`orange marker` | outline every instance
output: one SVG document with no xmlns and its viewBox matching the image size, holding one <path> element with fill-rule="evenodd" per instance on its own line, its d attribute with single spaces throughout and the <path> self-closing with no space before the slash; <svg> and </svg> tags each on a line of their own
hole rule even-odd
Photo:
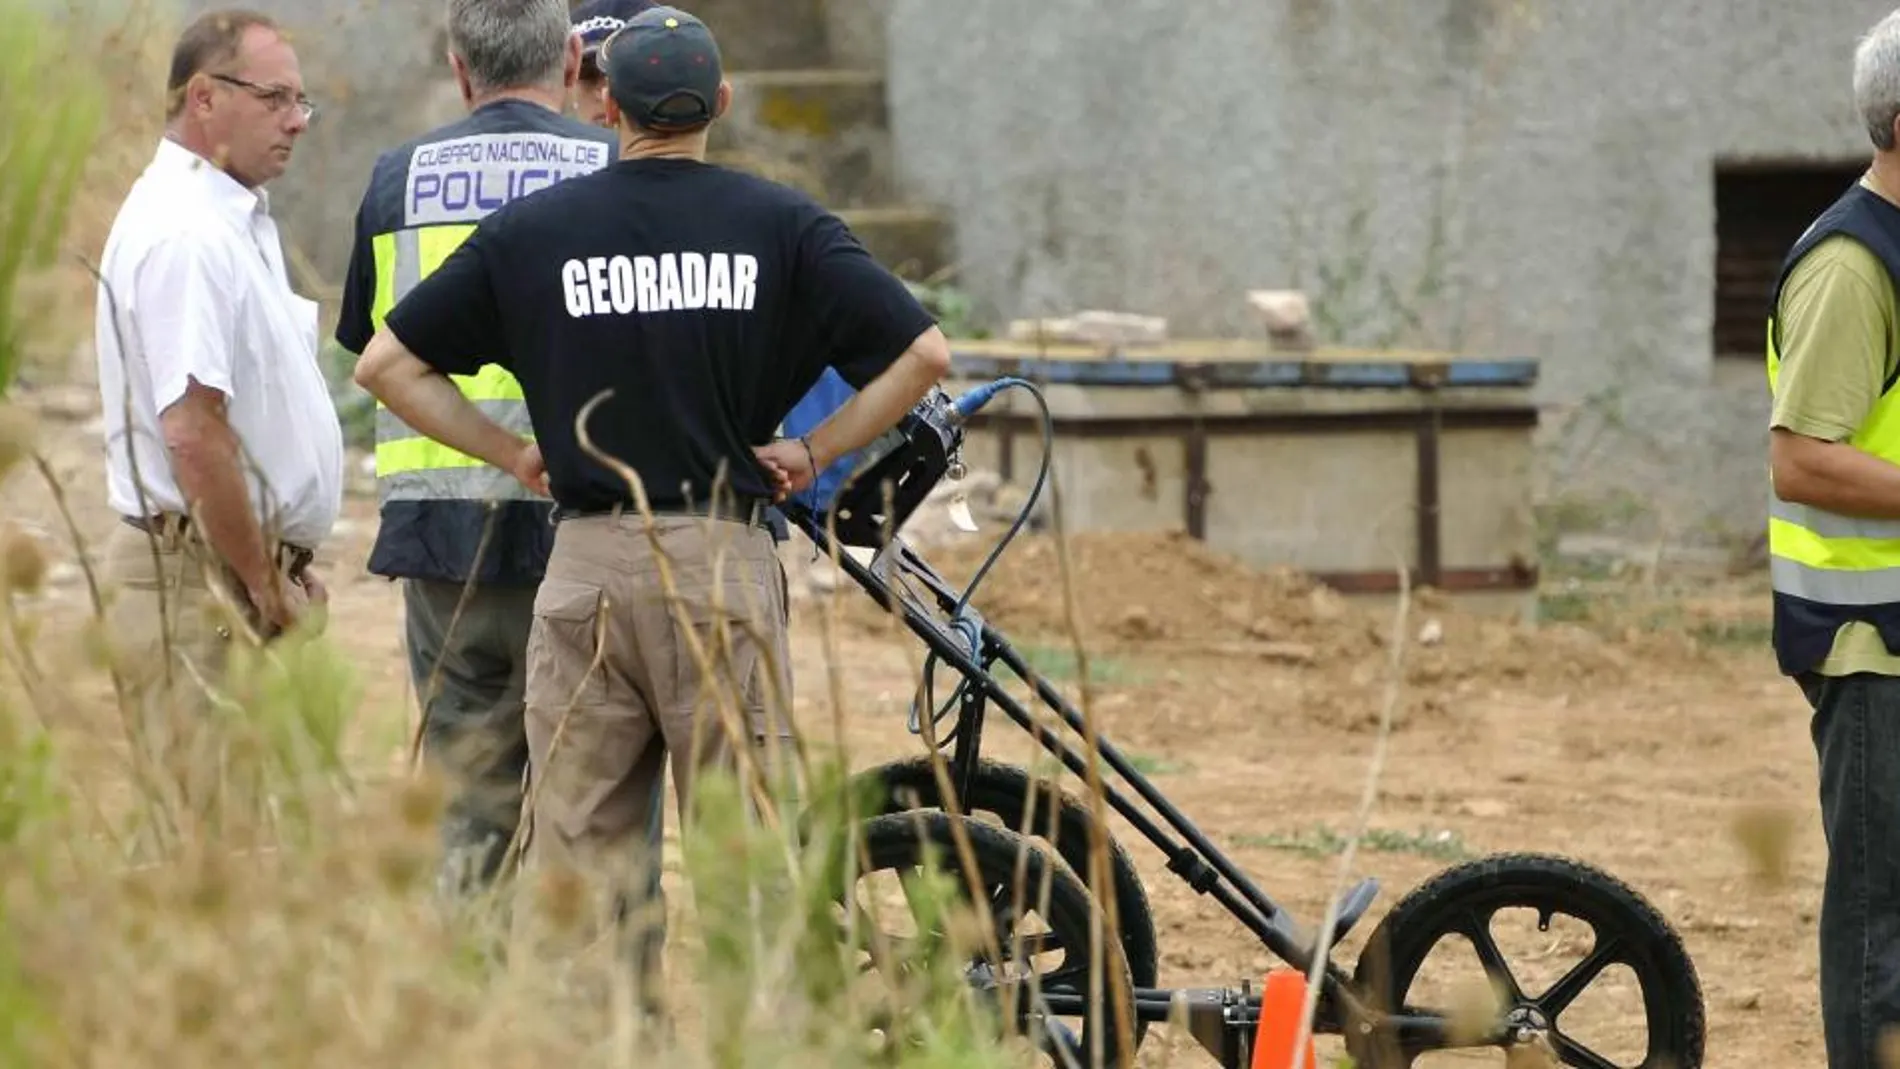
<svg viewBox="0 0 1900 1069">
<path fill-rule="evenodd" d="M 1310 1036 L 1299 1053 L 1300 1061 L 1294 1062 L 1294 1046 L 1304 1012 L 1307 984 L 1304 974 L 1288 968 L 1276 968 L 1268 972 L 1263 983 L 1261 1006 L 1250 1069 L 1316 1069 L 1315 1046 Z"/>
</svg>

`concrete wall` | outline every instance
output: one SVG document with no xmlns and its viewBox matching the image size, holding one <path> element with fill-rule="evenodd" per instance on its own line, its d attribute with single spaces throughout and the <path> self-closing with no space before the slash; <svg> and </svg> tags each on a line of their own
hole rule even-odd
<svg viewBox="0 0 1900 1069">
<path fill-rule="evenodd" d="M 1718 158 L 1864 158 L 1866 144 L 1850 107 L 1850 54 L 1858 35 L 1894 6 L 1891 0 L 1796 5 L 1774 0 L 1204 0 L 1191 4 L 1158 0 L 890 0 L 888 77 L 901 176 L 916 196 L 945 204 L 954 219 L 961 283 L 999 318 L 1105 305 L 1171 316 L 1178 334 L 1250 330 L 1242 295 L 1253 287 L 1302 286 L 1319 299 L 1324 333 L 1346 343 L 1442 346 L 1543 360 L 1547 493 L 1639 494 L 1676 535 L 1693 536 L 1711 519 L 1747 533 L 1762 523 L 1765 387 L 1759 362 L 1713 361 L 1714 163 Z"/>
</svg>

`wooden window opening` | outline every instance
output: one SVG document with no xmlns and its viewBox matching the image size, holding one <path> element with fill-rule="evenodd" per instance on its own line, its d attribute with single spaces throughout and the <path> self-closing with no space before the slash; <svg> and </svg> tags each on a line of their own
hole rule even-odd
<svg viewBox="0 0 1900 1069">
<path fill-rule="evenodd" d="M 1808 225 L 1865 171 L 1865 162 L 1801 161 L 1785 163 L 1717 164 L 1715 171 L 1716 248 L 1713 352 L 1717 358 L 1764 360 L 1764 333 L 1769 303 L 1782 261 Z"/>
</svg>

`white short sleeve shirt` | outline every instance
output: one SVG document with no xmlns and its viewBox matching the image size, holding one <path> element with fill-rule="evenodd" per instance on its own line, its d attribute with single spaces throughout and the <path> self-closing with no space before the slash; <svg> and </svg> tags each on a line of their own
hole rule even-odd
<svg viewBox="0 0 1900 1069">
<path fill-rule="evenodd" d="M 105 244 L 95 318 L 96 351 L 105 425 L 109 504 L 123 516 L 186 511 L 159 425 L 159 414 L 182 397 L 191 380 L 225 393 L 229 420 L 240 443 L 253 507 L 268 536 L 313 549 L 328 537 L 341 510 L 344 458 L 340 422 L 318 362 L 318 305 L 292 291 L 266 193 L 246 188 L 209 161 L 166 138 L 122 205 Z"/>
</svg>

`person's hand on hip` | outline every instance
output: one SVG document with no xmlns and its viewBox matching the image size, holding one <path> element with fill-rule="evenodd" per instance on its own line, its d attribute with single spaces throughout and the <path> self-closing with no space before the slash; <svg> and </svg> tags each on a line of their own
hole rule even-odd
<svg viewBox="0 0 1900 1069">
<path fill-rule="evenodd" d="M 539 443 L 527 442 L 517 456 L 510 473 L 525 487 L 532 492 L 545 497 L 551 497 L 550 480 Z"/>
<path fill-rule="evenodd" d="M 248 591 L 251 603 L 258 617 L 257 624 L 268 636 L 288 630 L 309 610 L 311 599 L 304 585 L 273 573 L 272 581 Z"/>
<path fill-rule="evenodd" d="M 811 451 L 804 441 L 794 438 L 776 440 L 764 446 L 755 447 L 754 452 L 773 484 L 775 502 L 780 501 L 791 494 L 800 492 L 812 485 L 817 475 Z"/>
</svg>

